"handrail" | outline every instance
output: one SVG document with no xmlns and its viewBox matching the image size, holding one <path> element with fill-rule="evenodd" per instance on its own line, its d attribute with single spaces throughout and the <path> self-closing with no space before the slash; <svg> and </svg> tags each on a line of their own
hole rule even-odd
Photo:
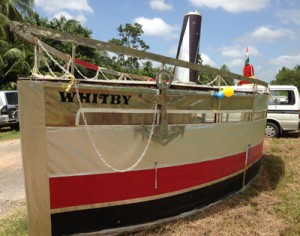
<svg viewBox="0 0 300 236">
<path fill-rule="evenodd" d="M 257 79 L 250 78 L 240 75 L 211 67 L 192 63 L 152 53 L 130 48 L 115 44 L 105 42 L 93 39 L 83 37 L 62 32 L 47 28 L 40 27 L 14 21 L 11 21 L 10 26 L 10 30 L 15 33 L 21 36 L 25 34 L 30 34 L 36 36 L 48 38 L 61 41 L 92 48 L 111 52 L 124 54 L 140 58 L 145 58 L 149 60 L 157 61 L 162 63 L 187 68 L 201 72 L 215 74 L 220 75 L 225 78 L 229 78 L 237 80 L 243 80 L 252 83 L 262 85 L 266 87 L 268 86 L 268 83 Z"/>
</svg>

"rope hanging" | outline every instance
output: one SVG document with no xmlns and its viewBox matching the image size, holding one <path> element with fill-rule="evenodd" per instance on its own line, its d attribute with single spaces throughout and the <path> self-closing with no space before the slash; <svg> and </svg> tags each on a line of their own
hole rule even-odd
<svg viewBox="0 0 300 236">
<path fill-rule="evenodd" d="M 87 123 L 86 117 L 85 117 L 84 113 L 81 113 L 83 118 L 84 124 L 90 141 L 97 155 L 105 165 L 109 168 L 114 171 L 120 172 L 124 172 L 129 171 L 136 167 L 142 160 L 145 156 L 150 144 L 154 132 L 156 117 L 158 105 L 156 103 L 154 106 L 154 113 L 152 125 L 150 134 L 148 138 L 147 143 L 143 151 L 140 156 L 135 163 L 131 166 L 125 169 L 119 169 L 115 167 L 114 167 L 105 160 L 103 156 L 100 152 L 97 146 L 91 133 L 90 127 Z M 75 81 L 74 86 L 76 91 L 77 99 L 81 110 L 83 107 L 80 98 L 76 81 Z M 159 94 L 159 90 L 157 90 L 157 94 Z"/>
<path fill-rule="evenodd" d="M 85 113 L 81 113 L 83 118 L 85 128 L 87 132 L 90 142 L 92 145 L 97 155 L 102 162 L 109 168 L 114 171 L 121 172 L 129 171 L 136 167 L 142 160 L 145 156 L 151 142 L 155 127 L 158 106 L 157 103 L 153 103 L 153 107 L 154 111 L 153 120 L 149 137 L 148 138 L 146 145 L 143 151 L 135 163 L 129 167 L 125 169 L 119 169 L 115 167 L 108 163 L 100 152 L 96 144 L 91 132 L 90 127 L 87 123 L 87 120 L 84 114 Z M 46 54 L 61 70 L 65 72 L 64 76 L 62 77 L 69 77 L 71 80 L 66 89 L 66 92 L 70 90 L 72 86 L 75 88 L 77 100 L 79 105 L 80 109 L 84 109 L 80 99 L 79 91 L 77 83 L 75 78 L 69 71 L 70 64 L 71 60 L 70 59 L 66 69 L 57 62 L 49 53 L 43 46 L 40 42 L 39 40 L 38 43 L 41 48 Z M 98 69 L 96 76 L 92 79 L 95 79 L 97 75 L 98 77 L 99 72 L 103 74 L 104 75 L 99 66 Z M 89 79 L 82 75 L 82 74 L 78 69 L 76 65 L 75 67 L 79 74 L 83 76 L 85 79 Z M 128 75 L 122 73 L 120 77 L 128 76 Z M 159 94 L 159 90 L 158 88 L 156 92 L 158 96 Z M 49 70 L 52 71 L 49 66 L 47 63 Z M 109 78 L 104 77 L 107 79 Z"/>
</svg>

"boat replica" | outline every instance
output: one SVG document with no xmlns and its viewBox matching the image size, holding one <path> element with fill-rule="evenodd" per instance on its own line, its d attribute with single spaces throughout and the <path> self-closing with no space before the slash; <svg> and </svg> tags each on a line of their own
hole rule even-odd
<svg viewBox="0 0 300 236">
<path fill-rule="evenodd" d="M 139 229 L 191 214 L 198 210 L 241 190 L 256 176 L 260 168 L 260 159 L 262 155 L 268 95 L 267 86 L 265 82 L 244 77 L 239 75 L 184 61 L 94 40 L 15 22 L 11 22 L 11 30 L 23 38 L 35 45 L 36 56 L 35 71 L 38 70 L 39 55 L 43 52 L 49 55 L 73 62 L 71 72 L 64 70 L 67 76 L 60 77 L 46 76 L 34 73 L 29 77 L 19 79 L 18 84 L 22 149 L 30 235 L 64 235 L 86 233 L 109 234 Z M 62 53 L 40 41 L 38 37 L 49 38 L 117 53 L 121 53 L 160 62 L 164 65 L 171 65 L 205 73 L 216 73 L 220 82 L 217 86 L 178 82 L 163 66 L 154 80 L 126 74 L 126 77 L 134 77 L 134 80 L 75 79 L 72 73 L 76 64 L 84 65 L 90 68 L 94 67 L 102 73 L 109 73 L 119 76 L 123 74 L 92 65 L 75 58 L 74 49 L 72 56 Z M 222 80 L 220 76 L 252 82 L 254 86 L 222 86 Z M 266 86 L 265 90 L 258 91 L 256 85 Z"/>
</svg>

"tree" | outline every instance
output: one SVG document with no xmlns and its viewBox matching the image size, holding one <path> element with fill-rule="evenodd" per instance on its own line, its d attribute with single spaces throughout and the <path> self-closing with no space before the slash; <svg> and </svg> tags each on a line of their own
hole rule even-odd
<svg viewBox="0 0 300 236">
<path fill-rule="evenodd" d="M 202 65 L 203 64 L 203 60 L 200 53 L 198 53 L 196 60 L 196 64 L 198 64 Z"/>
<path fill-rule="evenodd" d="M 30 15 L 33 11 L 32 10 L 34 2 L 34 0 L 1 0 L 0 7 L 0 12 L 8 17 L 9 19 L 14 20 L 22 20 L 22 16 Z"/>
<path fill-rule="evenodd" d="M 41 18 L 38 14 L 34 14 L 33 17 L 27 18 L 26 21 L 31 24 L 47 28 L 50 28 L 59 31 L 88 38 L 91 38 L 92 31 L 84 27 L 77 21 L 73 19 L 66 19 L 65 17 L 55 18 L 51 20 Z M 101 66 L 111 66 L 111 61 L 107 55 L 105 51 L 99 51 L 95 49 L 78 45 L 75 51 L 76 52 L 75 57 L 88 62 Z M 58 41 L 51 39 L 45 38 L 41 40 L 49 45 L 60 51 L 68 54 L 72 54 L 72 46 L 70 43 Z M 90 78 L 95 76 L 96 72 L 91 70 L 84 67 L 80 67 L 80 70 L 86 77 Z M 61 74 L 61 69 L 57 67 L 54 63 L 49 61 L 49 65 L 54 72 L 59 75 Z M 48 73 L 48 69 L 45 64 L 41 63 L 40 72 Z M 77 78 L 82 77 L 75 70 L 75 77 Z M 66 63 L 57 59 L 61 64 Z"/>
<path fill-rule="evenodd" d="M 9 30 L 9 24 L 11 20 L 23 21 L 23 16 L 28 15 L 32 13 L 33 0 L 1 0 L 0 5 L 0 89 L 15 89 L 17 79 L 19 74 L 27 75 L 30 71 L 30 59 L 32 55 L 32 50 L 30 51 L 28 46 L 24 46 Z"/>
<path fill-rule="evenodd" d="M 201 73 L 203 72 L 198 72 L 198 78 L 197 83 L 202 85 L 211 83 L 214 79 L 217 76 L 213 74 Z M 204 65 L 203 64 L 203 59 L 200 53 L 197 55 L 196 64 Z M 208 64 L 207 66 L 209 66 Z"/>
<path fill-rule="evenodd" d="M 128 23 L 124 25 L 126 26 L 120 25 L 117 29 L 119 33 L 120 39 L 113 38 L 108 42 L 113 43 L 127 47 L 140 50 L 145 51 L 149 49 L 149 46 L 140 38 L 143 33 L 142 27 L 140 24 L 136 23 L 132 25 Z M 122 67 L 125 67 L 125 69 L 130 69 L 139 68 L 139 59 L 135 57 L 127 57 L 123 54 L 119 54 L 117 59 L 117 57 L 114 58 L 117 63 L 118 64 Z"/>
<path fill-rule="evenodd" d="M 300 91 L 300 65 L 296 65 L 293 69 L 289 69 L 285 67 L 281 67 L 283 68 L 277 73 L 276 78 L 276 79 L 271 81 L 270 83 L 273 85 L 292 85 L 296 86 Z"/>
<path fill-rule="evenodd" d="M 15 89 L 16 87 L 16 82 L 18 78 L 19 75 L 29 75 L 29 74 L 31 70 L 31 66 L 29 62 L 32 57 L 32 54 L 28 53 L 25 49 L 21 50 L 17 48 L 9 48 L 11 49 L 7 50 L 3 57 L 2 63 L 3 62 L 4 71 L 3 78 L 0 84 L 2 88 L 9 89 Z"/>
<path fill-rule="evenodd" d="M 228 85 L 234 85 L 234 80 L 231 78 L 224 78 L 224 79 Z M 225 64 L 223 64 L 220 68 L 220 70 L 227 71 L 225 72 L 230 72 L 229 67 Z"/>
<path fill-rule="evenodd" d="M 9 24 L 10 20 L 21 21 L 23 20 L 22 16 L 24 16 L 32 14 L 32 9 L 34 1 L 35 0 L 1 0 L 0 5 L 0 29 L 1 35 L 6 35 L 3 37 L 7 38 L 10 34 L 9 28 Z"/>
</svg>

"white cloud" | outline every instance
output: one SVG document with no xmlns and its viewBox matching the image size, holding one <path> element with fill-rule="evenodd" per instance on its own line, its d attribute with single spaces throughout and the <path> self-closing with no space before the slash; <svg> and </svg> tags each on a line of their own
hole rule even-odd
<svg viewBox="0 0 300 236">
<path fill-rule="evenodd" d="M 285 28 L 272 28 L 268 26 L 262 26 L 252 32 L 246 34 L 237 41 L 239 41 L 245 43 L 250 42 L 273 42 L 285 38 L 294 40 L 296 36 L 293 31 Z"/>
<path fill-rule="evenodd" d="M 222 56 L 236 58 L 241 58 L 245 57 L 246 52 L 246 48 L 247 46 L 243 47 L 239 45 L 234 45 L 236 46 L 230 46 L 221 48 L 221 52 Z M 261 54 L 257 48 L 253 46 L 248 46 L 249 58 L 250 57 L 251 59 L 251 56 L 257 56 L 261 55 Z"/>
<path fill-rule="evenodd" d="M 211 59 L 209 56 L 203 53 L 201 53 L 201 58 L 203 61 L 203 63 L 201 64 L 206 65 L 210 65 L 212 67 L 216 67 L 216 63 L 212 60 Z"/>
<path fill-rule="evenodd" d="M 244 64 L 244 60 L 241 58 L 238 58 L 234 59 L 230 61 L 225 63 L 228 67 L 236 67 L 243 68 Z"/>
<path fill-rule="evenodd" d="M 276 58 L 271 58 L 270 60 L 270 64 L 276 65 L 281 67 L 286 66 L 284 67 L 292 68 L 299 64 L 300 58 L 300 54 L 296 54 L 298 55 L 283 55 L 279 56 Z"/>
<path fill-rule="evenodd" d="M 255 47 L 253 46 L 249 46 L 245 45 L 245 46 L 238 45 L 235 45 L 231 46 L 227 46 L 220 49 L 218 50 L 220 51 L 222 56 L 227 58 L 228 59 L 229 57 L 229 62 L 228 60 L 223 64 L 225 64 L 230 68 L 237 68 L 238 74 L 242 74 L 242 69 L 244 65 L 246 52 L 246 48 L 248 47 L 248 51 L 250 60 L 251 63 L 253 57 L 260 56 L 261 56 L 261 54 L 259 50 Z"/>
<path fill-rule="evenodd" d="M 166 39 L 172 39 L 177 37 L 177 34 L 174 32 L 178 30 L 177 28 L 166 23 L 160 18 L 153 18 L 151 19 L 143 17 L 139 17 L 134 20 L 134 21 L 142 25 L 142 29 L 143 29 L 145 35 L 155 36 L 158 37 L 162 37 Z"/>
<path fill-rule="evenodd" d="M 262 26 L 250 34 L 250 35 L 253 39 L 258 40 L 272 42 L 279 39 L 288 37 L 288 38 L 292 37 L 293 39 L 294 35 L 294 34 L 292 30 L 282 28 L 272 29 L 270 27 L 264 26 Z"/>
<path fill-rule="evenodd" d="M 289 23 L 293 23 L 299 25 L 300 25 L 300 10 L 296 9 L 298 10 L 294 9 L 296 10 L 279 10 L 276 14 L 276 15 L 279 19 L 281 22 L 286 24 Z"/>
<path fill-rule="evenodd" d="M 165 11 L 172 10 L 173 6 L 170 4 L 165 3 L 165 1 L 163 0 L 150 0 L 150 5 L 151 9 L 156 10 Z"/>
<path fill-rule="evenodd" d="M 81 14 L 76 16 L 71 15 L 69 12 L 63 11 L 61 11 L 57 13 L 52 17 L 55 18 L 59 18 L 63 16 L 64 17 L 68 20 L 70 19 L 74 19 L 82 23 L 83 24 L 85 24 L 87 20 L 85 16 Z"/>
<path fill-rule="evenodd" d="M 63 0 L 65 1 L 57 0 L 50 0 L 52 1 L 46 0 L 35 0 L 35 5 L 38 7 L 42 8 L 46 13 L 51 14 L 56 13 L 63 10 L 73 10 L 83 12 L 88 12 L 93 13 L 93 10 L 88 3 L 88 0 L 75 0 L 77 1 L 71 0 Z"/>
<path fill-rule="evenodd" d="M 66 17 L 66 19 L 74 19 L 82 23 L 82 24 L 86 23 L 87 19 L 86 18 L 83 14 L 83 12 L 92 13 L 93 13 L 93 9 L 91 7 L 88 3 L 88 0 L 64 0 L 63 2 L 60 0 L 35 0 L 35 5 L 40 8 L 40 9 L 46 13 L 47 17 L 52 18 L 58 18 L 62 16 Z"/>
<path fill-rule="evenodd" d="M 242 12 L 259 11 L 264 8 L 268 6 L 270 2 L 270 0 L 250 0 L 252 1 L 246 0 L 232 0 L 228 1 L 220 0 L 189 0 L 189 1 L 193 6 L 200 7 L 208 7 L 214 9 L 218 8 L 222 8 L 226 11 L 235 13 Z"/>
<path fill-rule="evenodd" d="M 240 47 L 223 47 L 221 50 L 222 57 L 223 56 L 237 58 L 235 57 L 240 57 L 244 54 L 243 53 Z"/>
<path fill-rule="evenodd" d="M 200 53 L 202 61 L 203 61 L 202 64 L 204 65 L 208 65 L 212 67 L 216 67 L 216 63 L 207 55 L 203 53 Z M 178 45 L 172 45 L 168 52 L 168 55 L 171 57 L 176 58 L 177 51 L 178 49 Z"/>
</svg>

